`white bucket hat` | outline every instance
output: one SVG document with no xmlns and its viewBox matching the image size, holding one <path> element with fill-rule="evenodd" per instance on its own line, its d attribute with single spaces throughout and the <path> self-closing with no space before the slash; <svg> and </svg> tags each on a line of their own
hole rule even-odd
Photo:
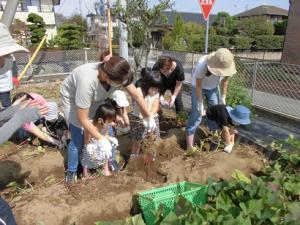
<svg viewBox="0 0 300 225">
<path fill-rule="evenodd" d="M 10 34 L 8 29 L 5 24 L 1 23 L 0 24 L 0 56 L 11 54 L 11 53 L 21 51 L 29 52 L 27 49 L 20 45 L 16 43 Z"/>
<path fill-rule="evenodd" d="M 232 76 L 237 72 L 236 69 L 233 55 L 228 49 L 224 48 L 221 48 L 216 51 L 208 55 L 207 60 L 207 67 L 210 72 L 215 75 L 224 77 L 228 76 Z"/>
<path fill-rule="evenodd" d="M 113 92 L 111 98 L 116 102 L 119 107 L 125 107 L 129 106 L 129 103 L 126 95 L 124 91 L 118 90 L 117 90 Z"/>
</svg>

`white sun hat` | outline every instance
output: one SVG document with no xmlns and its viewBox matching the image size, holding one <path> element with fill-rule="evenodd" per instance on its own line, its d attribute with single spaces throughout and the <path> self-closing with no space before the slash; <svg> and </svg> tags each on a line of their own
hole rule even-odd
<svg viewBox="0 0 300 225">
<path fill-rule="evenodd" d="M 21 51 L 29 52 L 27 49 L 20 45 L 15 42 L 15 41 L 10 34 L 8 29 L 5 24 L 1 23 L 0 24 L 0 56 L 11 54 L 11 53 Z"/>
<path fill-rule="evenodd" d="M 124 91 L 118 90 L 117 90 L 113 92 L 111 98 L 116 102 L 119 107 L 125 107 L 129 106 L 129 103 L 126 95 Z"/>
</svg>

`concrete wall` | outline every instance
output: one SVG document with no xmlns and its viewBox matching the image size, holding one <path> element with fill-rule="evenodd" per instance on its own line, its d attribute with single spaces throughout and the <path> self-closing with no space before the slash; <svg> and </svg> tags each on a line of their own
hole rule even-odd
<svg viewBox="0 0 300 225">
<path fill-rule="evenodd" d="M 300 1 L 298 0 L 291 0 L 290 2 L 290 6 L 288 22 L 287 31 L 286 33 L 284 46 L 283 53 L 281 61 L 284 63 L 296 64 L 300 65 Z"/>
</svg>

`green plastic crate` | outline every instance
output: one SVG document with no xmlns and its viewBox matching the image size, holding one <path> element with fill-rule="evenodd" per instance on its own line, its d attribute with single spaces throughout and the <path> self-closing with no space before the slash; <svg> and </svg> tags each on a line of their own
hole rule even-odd
<svg viewBox="0 0 300 225">
<path fill-rule="evenodd" d="M 168 186 L 154 189 L 138 193 L 139 197 L 139 203 L 142 210 L 145 221 L 147 225 L 153 225 L 156 218 L 155 212 L 162 207 L 163 211 L 163 216 L 166 216 L 171 211 L 175 208 L 175 201 L 176 197 L 180 195 L 189 201 L 194 205 L 202 205 L 206 204 L 207 196 L 207 186 L 196 183 L 188 182 L 182 182 L 174 184 Z"/>
</svg>

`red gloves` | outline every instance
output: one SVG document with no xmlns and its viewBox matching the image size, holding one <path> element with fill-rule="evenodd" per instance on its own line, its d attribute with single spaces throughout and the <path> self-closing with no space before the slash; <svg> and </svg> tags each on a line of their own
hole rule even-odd
<svg viewBox="0 0 300 225">
<path fill-rule="evenodd" d="M 12 77 L 12 81 L 15 86 L 18 87 L 19 87 L 20 83 L 20 82 L 17 77 Z"/>
</svg>

